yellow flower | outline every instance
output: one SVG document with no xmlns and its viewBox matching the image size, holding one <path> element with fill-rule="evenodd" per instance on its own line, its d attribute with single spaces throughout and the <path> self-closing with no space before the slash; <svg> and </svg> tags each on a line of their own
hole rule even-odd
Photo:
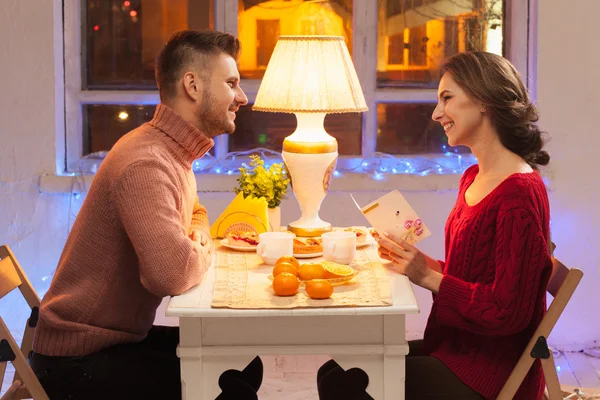
<svg viewBox="0 0 600 400">
<path fill-rule="evenodd" d="M 240 177 L 238 177 L 238 187 L 234 189 L 236 194 L 242 192 L 245 199 L 248 196 L 263 197 L 267 200 L 268 206 L 272 208 L 279 206 L 283 197 L 286 193 L 290 180 L 283 168 L 282 163 L 274 163 L 267 170 L 264 166 L 264 162 L 258 155 L 251 155 L 250 168 L 240 167 Z"/>
</svg>

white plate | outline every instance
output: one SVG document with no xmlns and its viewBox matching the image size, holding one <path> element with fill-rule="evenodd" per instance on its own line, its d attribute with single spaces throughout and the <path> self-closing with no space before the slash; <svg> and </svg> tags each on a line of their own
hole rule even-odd
<svg viewBox="0 0 600 400">
<path fill-rule="evenodd" d="M 319 253 L 298 254 L 293 254 L 294 257 L 298 259 L 304 259 L 321 257 L 323 254 L 323 252 L 317 252 Z M 368 246 L 372 244 L 376 244 L 377 243 L 375 239 L 373 237 L 369 235 L 369 236 L 364 243 L 358 244 L 357 243 L 356 248 L 360 248 Z"/>
<path fill-rule="evenodd" d="M 225 238 L 220 241 L 221 245 L 230 249 L 239 251 L 248 252 L 255 252 L 257 247 L 257 246 L 246 247 L 244 246 L 237 246 L 231 245 L 229 244 L 227 239 Z"/>
<path fill-rule="evenodd" d="M 293 254 L 294 257 L 298 259 L 302 259 L 313 258 L 321 257 L 323 254 L 322 252 L 318 252 L 318 253 L 297 254 Z"/>
</svg>

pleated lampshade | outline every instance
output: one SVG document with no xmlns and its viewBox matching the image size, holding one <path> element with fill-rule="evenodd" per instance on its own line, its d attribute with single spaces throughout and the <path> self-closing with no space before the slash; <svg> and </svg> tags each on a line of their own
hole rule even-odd
<svg viewBox="0 0 600 400">
<path fill-rule="evenodd" d="M 339 36 L 280 36 L 276 45 L 264 75 L 252 109 L 258 111 L 296 113 L 336 113 L 359 112 L 368 110 L 355 69 L 343 37 Z"/>
</svg>

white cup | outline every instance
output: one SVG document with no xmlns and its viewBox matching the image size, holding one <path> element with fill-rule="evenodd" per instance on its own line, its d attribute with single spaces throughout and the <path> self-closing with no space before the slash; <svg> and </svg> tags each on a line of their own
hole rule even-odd
<svg viewBox="0 0 600 400">
<path fill-rule="evenodd" d="M 326 260 L 342 264 L 351 264 L 354 259 L 356 252 L 356 236 L 355 232 L 339 231 L 323 233 L 322 235 L 323 249 L 323 256 Z"/>
<path fill-rule="evenodd" d="M 294 234 L 290 232 L 266 232 L 259 234 L 259 243 L 257 247 L 257 253 L 263 260 L 264 264 L 274 265 L 279 258 L 283 256 L 293 256 L 293 244 Z"/>
</svg>

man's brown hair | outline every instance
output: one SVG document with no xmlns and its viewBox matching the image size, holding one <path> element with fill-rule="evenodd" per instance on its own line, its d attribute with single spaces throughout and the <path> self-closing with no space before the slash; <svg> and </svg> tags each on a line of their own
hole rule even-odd
<svg viewBox="0 0 600 400">
<path fill-rule="evenodd" d="M 210 65 L 212 58 L 222 53 L 228 54 L 237 61 L 240 53 L 240 41 L 232 35 L 223 32 L 208 30 L 204 31 L 184 30 L 172 35 L 157 57 L 155 68 L 155 76 L 161 98 L 163 102 L 176 94 L 176 83 L 190 67 L 202 75 L 203 79 L 208 80 L 210 76 Z"/>
</svg>

